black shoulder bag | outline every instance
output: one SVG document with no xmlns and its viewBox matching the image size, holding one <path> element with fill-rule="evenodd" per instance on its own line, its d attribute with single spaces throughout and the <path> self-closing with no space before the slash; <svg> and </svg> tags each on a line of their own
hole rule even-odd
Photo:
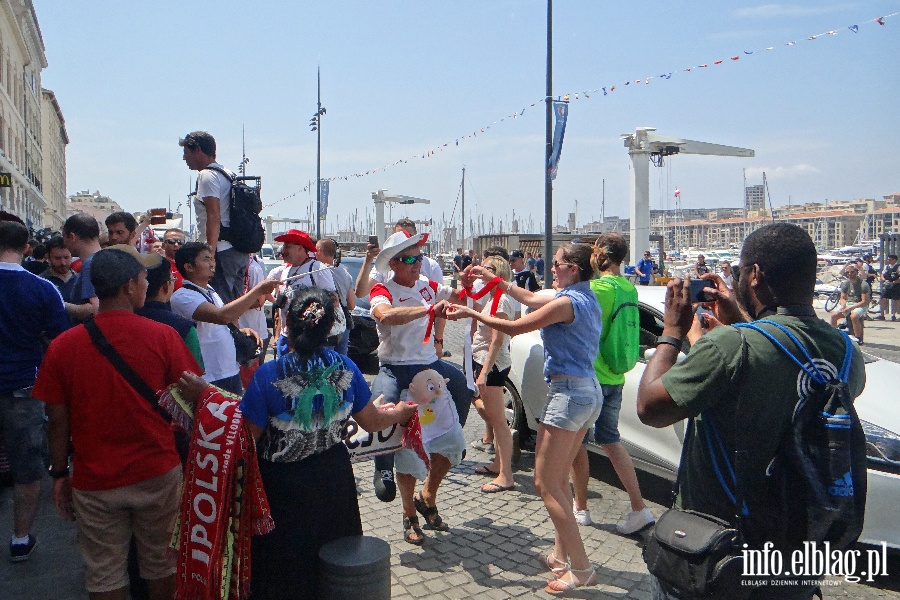
<svg viewBox="0 0 900 600">
<path fill-rule="evenodd" d="M 127 363 L 105 336 L 95 321 L 91 319 L 84 323 L 92 341 L 103 356 L 108 359 L 117 371 L 134 390 L 145 399 L 167 424 L 171 423 L 172 417 L 159 405 L 159 396 Z M 186 461 L 190 440 L 189 434 L 177 428 L 174 431 L 175 445 L 183 465 Z"/>
<path fill-rule="evenodd" d="M 743 570 L 741 524 L 744 502 L 741 484 L 745 450 L 739 444 L 735 464 L 736 476 L 734 490 L 735 510 L 734 525 L 717 517 L 695 511 L 672 508 L 663 513 L 657 522 L 643 550 L 643 557 L 650 573 L 663 582 L 692 597 L 701 598 L 745 598 L 752 588 L 741 585 L 741 574 Z M 678 490 L 686 451 L 693 433 L 694 423 L 692 418 L 688 423 L 673 494 L 673 503 Z M 747 342 L 741 331 L 741 349 L 740 378 L 744 374 L 747 357 Z M 737 415 L 740 409 L 740 394 L 738 395 Z"/>
</svg>

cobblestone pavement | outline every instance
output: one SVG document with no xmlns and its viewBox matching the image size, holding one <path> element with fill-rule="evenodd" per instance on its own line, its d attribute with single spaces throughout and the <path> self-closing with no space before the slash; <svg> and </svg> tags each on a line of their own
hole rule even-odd
<svg viewBox="0 0 900 600">
<path fill-rule="evenodd" d="M 451 530 L 448 534 L 426 530 L 426 543 L 420 548 L 403 542 L 399 498 L 391 503 L 381 503 L 374 495 L 371 481 L 373 472 L 372 462 L 355 463 L 365 533 L 385 540 L 391 544 L 392 597 L 396 599 L 429 598 L 445 599 L 468 598 L 550 598 L 542 589 L 549 575 L 536 559 L 537 553 L 550 547 L 553 537 L 552 525 L 533 485 L 533 455 L 525 452 L 515 474 L 516 491 L 485 495 L 477 487 L 486 480 L 473 472 L 489 456 L 470 448 L 466 459 L 449 474 L 438 493 L 438 505 Z M 604 471 L 611 471 L 603 458 L 592 455 L 592 472 L 605 477 L 605 481 L 592 477 L 589 490 L 589 506 L 595 525 L 580 527 L 588 553 L 600 576 L 600 585 L 575 591 L 568 598 L 650 598 L 648 575 L 641 556 L 642 539 L 619 536 L 613 528 L 628 507 L 627 496 Z M 34 530 L 41 541 L 28 562 L 12 564 L 0 558 L 0 600 L 63 600 L 88 598 L 83 586 L 83 567 L 75 543 L 75 525 L 60 521 L 51 503 L 49 480 L 44 481 L 40 512 Z M 900 560 L 893 554 L 887 571 L 892 575 L 867 585 L 832 580 L 836 585 L 823 588 L 825 598 L 900 598 Z M 0 525 L 7 532 L 12 521 L 12 496 L 9 490 L 0 491 Z M 451 323 L 445 335 L 453 355 L 449 360 L 458 363 L 461 355 L 461 328 Z M 469 442 L 480 434 L 481 421 L 473 410 L 465 431 Z M 650 510 L 657 516 L 663 511 L 664 492 L 651 494 Z M 370 380 L 375 368 L 374 360 L 362 365 Z"/>
</svg>

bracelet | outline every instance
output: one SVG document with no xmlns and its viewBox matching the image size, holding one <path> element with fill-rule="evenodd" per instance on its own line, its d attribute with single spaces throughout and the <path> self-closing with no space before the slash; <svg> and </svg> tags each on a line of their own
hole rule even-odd
<svg viewBox="0 0 900 600">
<path fill-rule="evenodd" d="M 656 346 L 658 347 L 663 344 L 667 344 L 671 345 L 680 351 L 682 347 L 682 340 L 678 338 L 671 336 L 662 335 L 657 338 Z"/>
<path fill-rule="evenodd" d="M 444 341 L 444 339 L 435 337 L 436 338 L 433 338 L 434 343 L 443 345 Z"/>
<path fill-rule="evenodd" d="M 57 470 L 50 468 L 49 471 L 49 476 L 54 480 L 69 476 L 70 472 L 68 464 L 65 468 Z"/>
</svg>

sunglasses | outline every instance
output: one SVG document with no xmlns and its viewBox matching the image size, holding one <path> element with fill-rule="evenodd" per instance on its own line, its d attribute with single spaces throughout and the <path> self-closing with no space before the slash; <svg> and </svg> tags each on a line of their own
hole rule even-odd
<svg viewBox="0 0 900 600">
<path fill-rule="evenodd" d="M 165 242 L 166 243 L 170 245 L 182 245 L 186 242 L 184 240 L 172 239 L 166 239 Z"/>
<path fill-rule="evenodd" d="M 422 253 L 417 255 L 405 256 L 401 256 L 397 257 L 398 261 L 406 265 L 412 265 L 418 263 L 422 261 L 424 256 Z"/>
<path fill-rule="evenodd" d="M 555 260 L 554 259 L 553 263 L 553 267 L 558 268 L 562 266 L 575 266 L 574 263 L 563 262 L 561 263 Z"/>
</svg>

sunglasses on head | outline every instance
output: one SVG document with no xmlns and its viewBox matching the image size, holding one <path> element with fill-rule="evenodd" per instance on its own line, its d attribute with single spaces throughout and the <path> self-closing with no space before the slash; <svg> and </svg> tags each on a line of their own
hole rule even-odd
<svg viewBox="0 0 900 600">
<path fill-rule="evenodd" d="M 422 261 L 424 256 L 423 254 L 416 254 L 418 255 L 405 256 L 401 256 L 397 257 L 397 260 L 402 263 L 408 265 L 412 265 L 418 263 Z"/>
</svg>

